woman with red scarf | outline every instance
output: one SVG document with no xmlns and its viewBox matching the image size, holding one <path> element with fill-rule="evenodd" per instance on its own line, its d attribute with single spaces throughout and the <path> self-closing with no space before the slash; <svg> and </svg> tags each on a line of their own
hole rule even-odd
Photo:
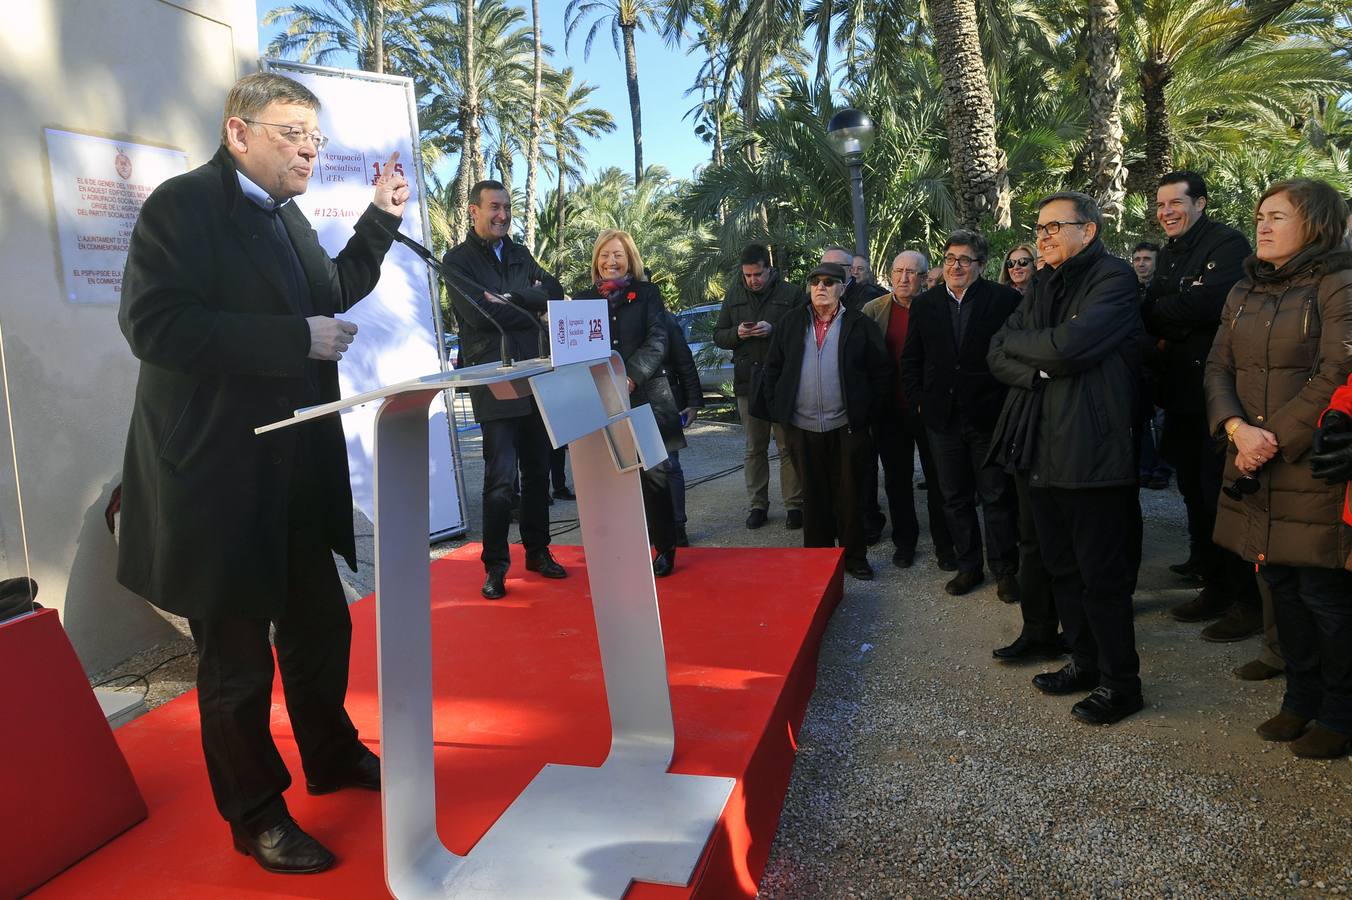
<svg viewBox="0 0 1352 900">
<path fill-rule="evenodd" d="M 680 417 L 665 369 L 668 339 L 663 298 L 657 288 L 647 280 L 641 257 L 631 236 L 622 230 L 605 230 L 598 237 L 594 247 L 591 270 L 593 285 L 575 297 L 579 299 L 605 298 L 609 301 L 612 348 L 621 355 L 626 370 L 632 408 L 649 403 L 668 451 L 685 447 Z M 667 462 L 653 470 L 644 470 L 641 477 L 649 537 L 657 552 L 652 567 L 658 578 L 672 574 L 676 555 L 676 529 L 668 480 Z"/>
</svg>

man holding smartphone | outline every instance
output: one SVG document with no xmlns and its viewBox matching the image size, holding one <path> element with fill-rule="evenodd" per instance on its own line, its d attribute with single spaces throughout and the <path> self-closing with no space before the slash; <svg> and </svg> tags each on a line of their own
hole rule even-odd
<svg viewBox="0 0 1352 900">
<path fill-rule="evenodd" d="M 802 528 L 802 490 L 800 478 L 785 449 L 783 427 L 753 413 L 755 397 L 760 388 L 762 368 L 775 326 L 786 313 L 808 303 L 801 289 L 784 281 L 771 265 L 767 247 L 753 243 L 742 250 L 739 273 L 730 283 L 715 328 L 714 339 L 715 345 L 733 351 L 734 371 L 734 390 L 745 435 L 745 482 L 751 505 L 745 526 L 751 530 L 761 527 L 768 520 L 768 446 L 772 432 L 780 454 L 780 484 L 786 511 L 786 528 Z"/>
</svg>

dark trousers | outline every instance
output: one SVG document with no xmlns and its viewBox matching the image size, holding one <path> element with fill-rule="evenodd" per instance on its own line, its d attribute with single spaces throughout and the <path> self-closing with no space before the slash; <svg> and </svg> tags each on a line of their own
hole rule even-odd
<svg viewBox="0 0 1352 900">
<path fill-rule="evenodd" d="M 953 539 L 959 571 L 982 571 L 982 536 L 974 499 L 980 496 L 985 527 L 986 558 L 993 575 L 997 577 L 1016 572 L 1018 564 L 1018 540 L 1017 501 L 1012 479 L 1000 467 L 985 464 L 992 436 L 960 416 L 958 427 L 943 432 L 927 429 L 928 439 L 944 501 L 945 516 Z"/>
<path fill-rule="evenodd" d="M 1342 735 L 1352 736 L 1352 574 L 1344 570 L 1306 567 L 1263 566 L 1261 572 L 1270 589 L 1287 677 L 1283 708 L 1301 717 L 1317 720 L 1319 724 Z"/>
<path fill-rule="evenodd" d="M 669 452 L 667 464 L 667 477 L 670 489 L 674 523 L 678 525 L 683 525 L 687 523 L 685 478 L 680 462 L 679 451 L 674 450 Z"/>
<path fill-rule="evenodd" d="M 867 562 L 867 546 L 864 539 L 862 498 L 862 483 L 867 467 L 872 464 L 871 441 L 866 431 L 847 426 L 820 433 L 785 425 L 785 436 L 789 451 L 801 480 L 803 496 L 803 546 L 809 548 L 842 546 L 846 561 Z"/>
<path fill-rule="evenodd" d="M 1158 449 L 1159 441 L 1159 432 L 1162 426 L 1163 414 L 1152 406 L 1148 417 L 1142 422 L 1141 429 L 1139 471 L 1142 478 L 1167 477 L 1171 475 L 1173 470 L 1161 457 Z"/>
<path fill-rule="evenodd" d="M 567 445 L 550 450 L 550 479 L 553 490 L 557 491 L 566 488 L 566 469 Z"/>
<path fill-rule="evenodd" d="M 1141 517 L 1137 485 L 1122 487 L 1082 489 L 1030 488 L 1029 493 L 1043 561 L 1051 577 L 1057 611 L 1076 666 L 1089 672 L 1098 671 L 1101 685 L 1130 693 L 1140 692 L 1139 660 L 1135 647 L 1132 594 L 1141 555 Z"/>
<path fill-rule="evenodd" d="M 189 621 L 199 656 L 197 676 L 198 701 L 206 766 L 216 805 L 223 818 L 251 830 L 268 827 L 288 812 L 282 796 L 292 780 L 271 736 L 270 725 L 274 665 L 267 618 L 219 617 Z M 306 777 L 311 781 L 332 781 L 344 775 L 365 753 L 345 708 L 352 623 L 332 555 L 321 530 L 312 527 L 292 532 L 289 538 L 287 599 L 283 610 L 275 619 L 275 645 L 286 705 Z"/>
<path fill-rule="evenodd" d="M 1208 434 L 1205 417 L 1170 413 L 1166 417 L 1162 452 L 1175 466 L 1178 486 L 1186 506 L 1192 557 L 1202 560 L 1204 584 L 1210 592 L 1227 597 L 1248 609 L 1259 610 L 1261 602 L 1252 565 L 1212 541 L 1224 472 L 1225 454 L 1217 452 L 1215 439 Z"/>
<path fill-rule="evenodd" d="M 1055 640 L 1059 625 L 1051 576 L 1043 560 L 1035 522 L 1029 484 L 1029 472 L 1023 471 L 1014 474 L 1019 511 L 1019 570 L 1020 606 L 1022 621 L 1022 636 L 1041 643 L 1049 643 Z"/>
<path fill-rule="evenodd" d="M 641 471 L 641 482 L 646 522 L 651 543 L 660 554 L 674 549 L 676 541 L 673 505 L 669 475 L 669 462 L 664 462 L 655 469 Z"/>
<path fill-rule="evenodd" d="M 505 570 L 510 564 L 508 538 L 511 521 L 513 484 L 519 469 L 521 490 L 520 536 L 527 553 L 547 548 L 550 542 L 548 504 L 550 445 L 542 420 L 532 401 L 532 412 L 526 416 L 481 422 L 482 450 L 484 461 L 483 504 L 483 546 L 481 557 L 486 569 L 499 567 Z"/>
<path fill-rule="evenodd" d="M 884 483 L 892 524 L 892 540 L 895 548 L 913 551 L 918 541 L 919 525 L 914 503 L 914 458 L 918 449 L 922 471 L 927 483 L 927 502 L 930 533 L 937 556 L 954 556 L 954 548 L 944 512 L 944 503 L 924 425 L 918 413 L 907 410 L 874 425 L 875 443 L 884 474 Z M 876 467 L 872 468 L 876 481 Z"/>
</svg>

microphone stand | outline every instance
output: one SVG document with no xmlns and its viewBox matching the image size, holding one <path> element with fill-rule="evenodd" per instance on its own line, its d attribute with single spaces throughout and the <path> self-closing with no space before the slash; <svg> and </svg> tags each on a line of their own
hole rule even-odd
<svg viewBox="0 0 1352 900">
<path fill-rule="evenodd" d="M 454 281 L 468 281 L 472 290 L 477 290 L 526 317 L 540 330 L 540 336 L 537 344 L 541 356 L 548 355 L 548 331 L 538 316 L 512 303 L 508 297 L 497 294 L 453 271 L 437 260 L 428 248 L 395 229 L 389 228 L 382 223 L 376 223 L 398 242 L 408 248 L 432 270 L 446 287 L 466 302 L 497 329 L 500 335 L 500 354 L 503 368 L 512 367 L 513 361 L 507 335 L 501 324 L 488 312 L 474 296 Z"/>
</svg>

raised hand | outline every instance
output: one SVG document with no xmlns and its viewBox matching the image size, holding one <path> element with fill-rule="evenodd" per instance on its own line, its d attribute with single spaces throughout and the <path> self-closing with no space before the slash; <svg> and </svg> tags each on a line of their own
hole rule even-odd
<svg viewBox="0 0 1352 900">
<path fill-rule="evenodd" d="M 402 173 L 402 166 L 398 165 L 399 151 L 395 150 L 381 170 L 381 174 L 376 178 L 373 204 L 383 211 L 402 217 L 410 192 L 407 180 Z"/>
</svg>

